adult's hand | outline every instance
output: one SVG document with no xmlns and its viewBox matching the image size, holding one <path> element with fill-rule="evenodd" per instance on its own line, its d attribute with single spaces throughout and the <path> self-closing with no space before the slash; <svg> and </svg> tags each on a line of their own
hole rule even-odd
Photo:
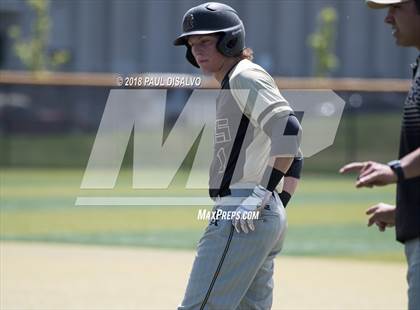
<svg viewBox="0 0 420 310">
<path fill-rule="evenodd" d="M 345 174 L 343 173 L 358 172 L 359 174 L 356 184 L 357 188 L 363 187 L 382 186 L 393 183 L 397 183 L 397 177 L 390 167 L 387 165 L 371 161 L 366 162 L 353 162 L 348 164 L 344 166 L 340 169 L 340 173 Z"/>
<path fill-rule="evenodd" d="M 396 207 L 394 206 L 383 203 L 379 203 L 379 204 L 373 206 L 366 211 L 366 214 L 370 216 L 368 220 L 368 225 L 369 227 L 375 224 L 377 225 L 380 231 L 385 231 L 386 227 L 391 227 L 395 226 L 395 213 Z"/>
</svg>

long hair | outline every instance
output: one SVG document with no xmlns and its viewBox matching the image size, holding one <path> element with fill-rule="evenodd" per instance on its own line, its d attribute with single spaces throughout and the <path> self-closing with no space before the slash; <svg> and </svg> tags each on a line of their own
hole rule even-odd
<svg viewBox="0 0 420 310">
<path fill-rule="evenodd" d="M 254 57 L 254 53 L 252 49 L 250 48 L 245 48 L 241 53 L 239 56 L 240 59 L 247 59 L 251 61 L 252 61 Z"/>
</svg>

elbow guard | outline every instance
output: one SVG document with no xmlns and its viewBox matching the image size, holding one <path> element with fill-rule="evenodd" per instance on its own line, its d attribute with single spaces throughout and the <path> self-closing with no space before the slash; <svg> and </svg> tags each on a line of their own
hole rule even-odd
<svg viewBox="0 0 420 310">
<path fill-rule="evenodd" d="M 294 159 L 290 167 L 286 173 L 285 176 L 288 177 L 293 177 L 297 179 L 300 179 L 301 171 L 303 167 L 303 158 L 294 158 Z"/>
<path fill-rule="evenodd" d="M 301 126 L 298 120 L 295 115 L 291 114 L 287 117 L 278 118 L 273 117 L 265 127 L 264 130 L 271 140 L 271 149 L 270 156 L 287 155 L 295 156 L 299 153 L 300 141 L 301 134 L 302 130 Z"/>
</svg>

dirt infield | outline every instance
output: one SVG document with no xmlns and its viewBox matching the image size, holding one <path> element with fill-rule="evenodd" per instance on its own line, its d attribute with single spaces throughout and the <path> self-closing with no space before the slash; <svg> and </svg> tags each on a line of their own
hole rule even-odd
<svg viewBox="0 0 420 310">
<path fill-rule="evenodd" d="M 1 310 L 20 309 L 60 310 L 65 309 L 79 310 L 94 309 L 175 309 L 182 296 L 194 255 L 192 251 L 178 251 L 53 244 L 40 244 L 1 242 L 0 247 L 0 306 Z M 405 265 L 396 263 L 381 263 L 326 259 L 280 257 L 276 259 L 274 309 L 337 309 L 392 310 L 406 308 L 406 300 Z"/>
</svg>

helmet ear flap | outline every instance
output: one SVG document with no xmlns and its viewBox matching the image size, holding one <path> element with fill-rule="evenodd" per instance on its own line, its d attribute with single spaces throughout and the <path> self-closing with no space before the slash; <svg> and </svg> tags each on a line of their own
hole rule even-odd
<svg viewBox="0 0 420 310">
<path fill-rule="evenodd" d="M 198 68 L 200 68 L 198 64 L 195 59 L 195 58 L 192 53 L 191 47 L 187 44 L 186 47 L 187 47 L 186 58 L 192 65 Z"/>
<path fill-rule="evenodd" d="M 245 45 L 245 35 L 243 27 L 238 29 L 237 29 L 223 33 L 222 34 L 217 45 L 218 50 L 224 55 L 230 57 L 238 56 L 242 51 Z"/>
<path fill-rule="evenodd" d="M 227 42 L 226 46 L 228 47 L 226 48 L 233 49 L 235 47 L 238 41 L 238 38 L 235 38 Z"/>
</svg>

